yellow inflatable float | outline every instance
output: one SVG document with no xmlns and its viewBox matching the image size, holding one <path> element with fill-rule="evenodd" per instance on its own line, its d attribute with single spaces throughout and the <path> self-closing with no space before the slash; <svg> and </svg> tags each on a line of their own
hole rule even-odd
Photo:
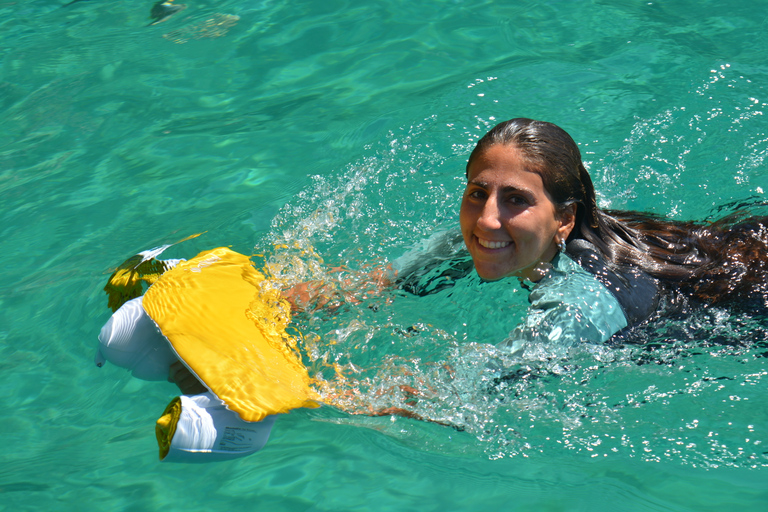
<svg viewBox="0 0 768 512">
<path fill-rule="evenodd" d="M 320 398 L 310 385 L 310 379 L 298 353 L 295 339 L 285 331 L 290 321 L 290 307 L 264 275 L 256 270 L 248 257 L 224 247 L 205 251 L 189 261 L 154 259 L 164 248 L 139 254 L 126 262 L 112 275 L 106 288 L 114 314 L 101 330 L 95 364 L 101 366 L 107 361 L 130 370 L 134 376 L 147 380 L 167 380 L 170 364 L 180 360 L 208 389 L 206 394 L 176 397 L 168 406 L 156 426 L 161 461 L 201 462 L 227 459 L 255 453 L 266 444 L 276 416 L 300 407 L 318 407 Z M 142 297 L 142 282 L 150 286 Z"/>
</svg>

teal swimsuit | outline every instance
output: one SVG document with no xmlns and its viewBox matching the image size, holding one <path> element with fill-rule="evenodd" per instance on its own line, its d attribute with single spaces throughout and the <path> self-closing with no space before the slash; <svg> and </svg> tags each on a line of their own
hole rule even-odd
<svg viewBox="0 0 768 512">
<path fill-rule="evenodd" d="M 601 343 L 607 341 L 615 334 L 628 326 L 628 320 L 618 300 L 594 275 L 589 273 L 566 254 L 560 253 L 552 260 L 552 267 L 546 274 L 532 289 L 529 297 L 530 307 L 524 321 L 513 330 L 509 337 L 499 344 L 499 348 L 507 348 L 513 353 L 521 351 L 526 343 L 546 342 L 565 347 L 584 342 Z"/>
</svg>

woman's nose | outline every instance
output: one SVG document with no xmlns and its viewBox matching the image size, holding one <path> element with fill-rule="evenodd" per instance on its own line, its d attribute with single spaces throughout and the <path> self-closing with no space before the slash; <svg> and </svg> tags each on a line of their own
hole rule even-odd
<svg viewBox="0 0 768 512">
<path fill-rule="evenodd" d="M 490 230 L 498 229 L 501 227 L 500 214 L 498 204 L 495 198 L 491 195 L 485 202 L 480 213 L 478 220 L 478 225 L 481 229 Z"/>
</svg>

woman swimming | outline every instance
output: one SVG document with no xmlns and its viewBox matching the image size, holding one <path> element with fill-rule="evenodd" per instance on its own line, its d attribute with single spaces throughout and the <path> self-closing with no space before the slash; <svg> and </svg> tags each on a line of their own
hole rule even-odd
<svg viewBox="0 0 768 512">
<path fill-rule="evenodd" d="M 502 356 L 488 360 L 484 379 L 493 384 L 524 377 L 536 370 L 526 362 L 567 355 L 573 345 L 613 342 L 627 329 L 638 326 L 672 306 L 684 310 L 688 302 L 768 310 L 768 217 L 730 217 L 711 224 L 673 221 L 638 212 L 604 211 L 597 207 L 593 185 L 573 138 L 554 124 L 526 119 L 513 119 L 495 126 L 477 143 L 466 164 L 467 183 L 460 208 L 460 231 L 434 235 L 424 247 L 395 260 L 390 268 L 368 273 L 352 273 L 339 268 L 340 277 L 332 282 L 301 283 L 282 292 L 295 310 L 312 311 L 357 302 L 393 286 L 420 296 L 441 291 L 475 269 L 480 278 L 489 282 L 513 278 L 529 290 L 530 307 L 525 318 L 498 347 Z M 183 460 L 204 453 L 226 458 L 231 446 L 217 451 L 210 442 L 200 447 L 200 427 L 194 418 L 208 418 L 206 439 L 218 442 L 233 429 L 253 436 L 237 456 L 259 451 L 266 441 L 276 413 L 273 409 L 263 421 L 244 422 L 211 388 L 190 372 L 190 361 L 172 358 L 169 377 L 187 397 L 171 403 L 158 424 L 162 459 Z M 424 417 L 411 408 L 423 394 L 413 387 L 399 385 L 407 407 L 365 408 L 348 412 L 373 416 L 396 415 L 463 428 L 454 422 Z M 136 336 L 123 336 L 126 327 L 117 321 L 107 324 L 101 334 L 103 349 L 122 350 L 122 343 L 134 345 Z M 154 259 L 154 253 L 142 256 L 140 265 L 129 264 L 128 271 L 136 273 L 142 265 L 150 265 L 143 279 L 153 283 L 172 266 Z M 237 336 L 212 336 L 212 354 L 223 339 L 237 346 Z M 136 318 L 147 316 L 142 305 L 133 305 L 139 316 L 123 312 L 132 328 Z M 176 335 L 186 335 L 198 327 L 181 325 Z M 301 391 L 323 402 L 306 383 Z M 293 365 L 306 378 L 305 371 L 298 359 Z M 220 385 L 231 387 L 224 371 Z M 104 354 L 98 352 L 96 364 L 104 364 Z M 148 322 L 161 347 L 166 345 Z M 137 297 L 139 288 L 122 299 Z M 206 258 L 195 269 L 209 266 Z M 217 367 L 217 359 L 205 363 Z M 238 381 L 241 388 L 250 378 Z"/>
<path fill-rule="evenodd" d="M 686 311 L 688 303 L 725 304 L 745 308 L 768 309 L 768 217 L 739 218 L 734 216 L 712 223 L 680 222 L 632 211 L 605 211 L 598 208 L 592 180 L 582 162 L 578 146 L 564 130 L 553 124 L 519 117 L 499 124 L 480 139 L 469 157 L 466 169 L 467 183 L 460 207 L 460 231 L 438 234 L 421 250 L 413 251 L 392 262 L 394 276 L 379 271 L 326 282 L 301 283 L 283 292 L 295 310 L 307 311 L 356 301 L 392 286 L 420 296 L 441 291 L 475 269 L 481 279 L 491 281 L 514 277 L 529 291 L 530 307 L 524 320 L 498 346 L 512 355 L 525 356 L 526 349 L 546 346 L 552 356 L 579 343 L 603 343 L 661 313 Z M 172 369 L 171 379 L 184 391 L 193 392 L 203 388 L 179 362 Z"/>
<path fill-rule="evenodd" d="M 516 276 L 531 289 L 529 314 L 502 345 L 519 352 L 526 341 L 565 342 L 604 342 L 627 327 L 638 325 L 658 311 L 661 304 L 678 308 L 689 300 L 706 304 L 725 304 L 748 308 L 768 309 L 768 217 L 746 218 L 730 217 L 711 224 L 667 220 L 650 214 L 626 211 L 605 211 L 598 208 L 592 181 L 582 162 L 578 146 L 566 132 L 554 124 L 519 117 L 499 124 L 480 139 L 467 161 L 467 184 L 462 200 L 460 214 L 461 235 L 478 275 L 487 281 Z M 400 277 L 403 288 L 422 295 L 442 288 L 426 285 L 424 274 L 457 277 L 468 269 L 459 257 L 454 264 L 437 272 L 412 271 Z"/>
</svg>

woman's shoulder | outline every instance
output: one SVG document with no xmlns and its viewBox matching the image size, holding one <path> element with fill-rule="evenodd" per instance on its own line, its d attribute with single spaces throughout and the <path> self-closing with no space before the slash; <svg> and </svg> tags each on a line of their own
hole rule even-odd
<svg viewBox="0 0 768 512">
<path fill-rule="evenodd" d="M 660 297 L 660 288 L 658 282 L 652 277 L 638 268 L 615 265 L 609 262 L 593 244 L 583 239 L 575 239 L 568 243 L 566 253 L 572 260 L 601 283 L 617 300 L 627 318 L 629 325 L 634 325 L 643 321 L 652 315 L 658 308 Z"/>
<path fill-rule="evenodd" d="M 530 308 L 526 317 L 499 347 L 519 351 L 529 343 L 543 342 L 564 348 L 578 342 L 601 343 L 628 326 L 627 319 L 618 301 L 594 276 L 586 271 L 567 255 L 561 254 L 552 261 L 552 266 L 530 292 L 529 298 Z"/>
</svg>

